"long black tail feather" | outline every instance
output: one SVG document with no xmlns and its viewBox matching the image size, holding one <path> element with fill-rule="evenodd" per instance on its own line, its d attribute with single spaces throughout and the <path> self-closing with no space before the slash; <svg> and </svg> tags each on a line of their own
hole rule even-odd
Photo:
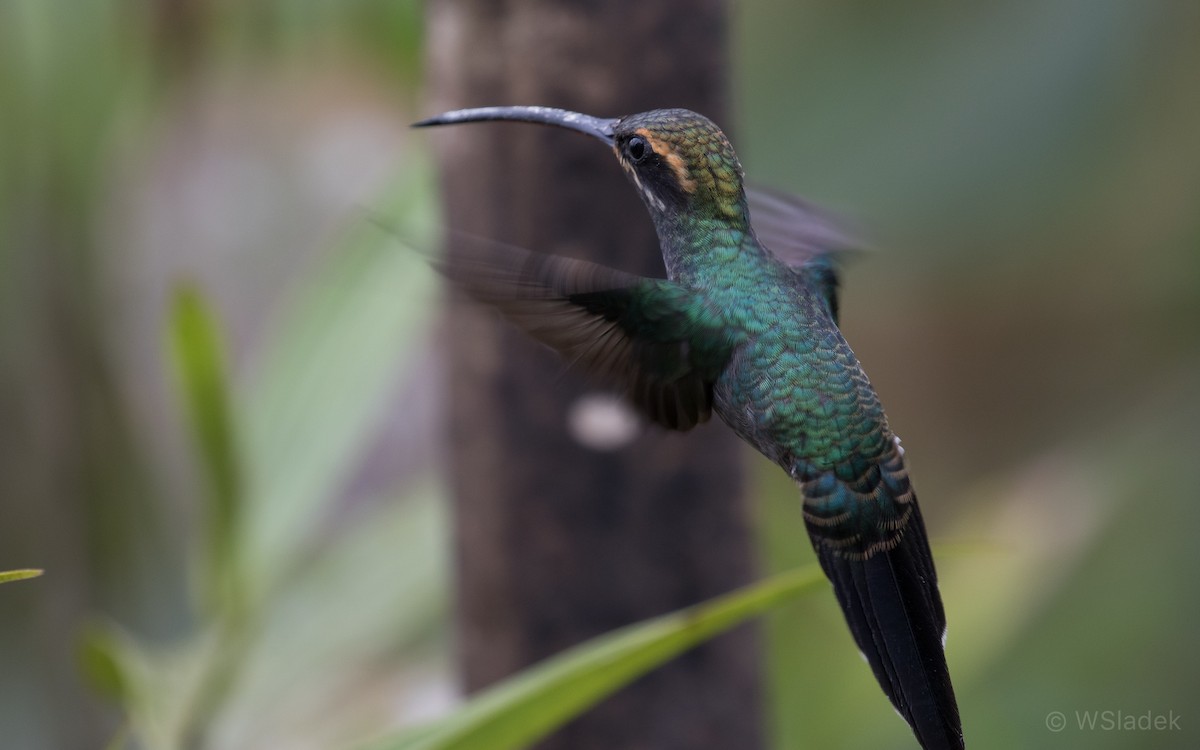
<svg viewBox="0 0 1200 750">
<path fill-rule="evenodd" d="M 875 552 L 867 558 L 845 555 L 827 544 L 816 544 L 819 561 L 832 584 L 855 640 L 888 698 L 909 724 L 924 750 L 962 750 L 964 743 L 957 705 L 944 654 L 945 614 L 938 590 L 933 562 L 922 521 L 917 510 L 907 524 L 899 543 L 889 550 Z"/>
</svg>

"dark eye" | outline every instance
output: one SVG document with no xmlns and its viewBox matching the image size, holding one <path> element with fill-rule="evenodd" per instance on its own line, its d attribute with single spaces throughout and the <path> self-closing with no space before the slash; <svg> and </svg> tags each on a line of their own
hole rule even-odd
<svg viewBox="0 0 1200 750">
<path fill-rule="evenodd" d="M 636 163 L 642 161 L 651 150 L 643 137 L 639 136 L 633 136 L 627 143 L 626 150 L 631 160 Z"/>
</svg>

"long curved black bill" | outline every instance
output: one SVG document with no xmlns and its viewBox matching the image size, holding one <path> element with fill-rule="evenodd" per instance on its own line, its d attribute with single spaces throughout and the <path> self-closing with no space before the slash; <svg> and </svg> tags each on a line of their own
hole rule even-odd
<svg viewBox="0 0 1200 750">
<path fill-rule="evenodd" d="M 507 106 L 474 108 L 451 111 L 414 123 L 412 127 L 428 127 L 472 122 L 495 121 L 515 121 L 551 125 L 578 131 L 595 137 L 612 146 L 614 135 L 614 129 L 619 120 L 598 118 L 583 114 L 562 109 L 538 106 Z"/>
</svg>

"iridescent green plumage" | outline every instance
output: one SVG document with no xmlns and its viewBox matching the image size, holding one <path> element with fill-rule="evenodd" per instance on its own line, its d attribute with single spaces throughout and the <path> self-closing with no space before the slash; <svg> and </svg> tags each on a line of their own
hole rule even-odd
<svg viewBox="0 0 1200 750">
<path fill-rule="evenodd" d="M 479 300 L 493 305 L 528 332 L 626 393 L 648 418 L 671 429 L 690 429 L 715 412 L 741 437 L 789 473 L 800 487 L 807 530 L 856 641 L 884 690 L 925 748 L 962 749 L 961 726 L 943 652 L 945 619 L 925 531 L 901 452 L 874 390 L 837 326 L 836 276 L 829 255 L 839 237 L 805 204 L 768 194 L 745 194 L 741 167 L 725 135 L 708 118 L 686 110 L 658 110 L 609 121 L 547 108 L 518 107 L 455 111 L 419 125 L 504 119 L 546 123 L 583 131 L 609 144 L 641 193 L 657 231 L 669 279 L 648 279 L 579 261 L 515 250 L 452 254 L 443 271 Z"/>
</svg>

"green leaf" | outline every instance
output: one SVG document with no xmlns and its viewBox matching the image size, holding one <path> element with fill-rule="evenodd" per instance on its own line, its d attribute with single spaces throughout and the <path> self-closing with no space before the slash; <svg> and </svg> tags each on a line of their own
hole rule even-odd
<svg viewBox="0 0 1200 750">
<path fill-rule="evenodd" d="M 80 636 L 77 656 L 81 671 L 93 689 L 98 693 L 120 705 L 127 707 L 136 699 L 137 687 L 143 679 L 138 675 L 142 669 L 143 658 L 127 636 L 112 625 L 99 621 L 86 624 Z"/>
<path fill-rule="evenodd" d="M 241 502 L 241 485 L 231 412 L 224 344 L 214 313 L 199 291 L 187 283 L 175 288 L 169 325 L 169 347 L 186 413 L 210 488 L 210 499 L 206 508 L 207 543 L 205 547 L 206 601 L 214 607 L 222 602 L 239 609 L 239 518 Z"/>
<path fill-rule="evenodd" d="M 328 530 L 302 566 L 292 571 L 285 586 L 275 588 L 253 650 L 243 664 L 244 674 L 219 721 L 223 747 L 303 747 L 318 732 L 327 747 L 338 747 L 362 737 L 363 727 L 387 727 L 394 723 L 394 701 L 378 701 L 378 675 L 395 675 L 401 694 L 441 670 L 450 570 L 443 543 L 449 534 L 448 502 L 431 480 L 407 484 L 375 499 L 367 499 Z M 337 710 L 313 712 L 313 706 L 337 706 Z"/>
<path fill-rule="evenodd" d="M 0 571 L 0 584 L 20 580 L 37 577 L 43 575 L 43 570 L 39 569 L 18 569 L 20 570 Z"/>
<path fill-rule="evenodd" d="M 77 647 L 77 658 L 81 673 L 97 693 L 116 702 L 125 716 L 120 729 L 108 746 L 123 747 L 122 738 L 133 738 L 129 745 L 148 748 L 178 748 L 186 746 L 185 735 L 197 715 L 196 706 L 208 687 L 213 664 L 231 652 L 230 642 L 210 627 L 184 642 L 153 646 L 144 644 L 116 623 L 105 619 L 95 619 L 84 624 Z"/>
<path fill-rule="evenodd" d="M 429 728 L 410 730 L 371 746 L 375 750 L 505 750 L 523 747 L 542 737 L 642 675 L 688 649 L 813 587 L 824 579 L 816 565 L 791 571 L 695 606 L 613 631 L 540 663 L 480 694 L 453 714 Z"/>
<path fill-rule="evenodd" d="M 251 495 L 255 498 L 247 523 L 249 566 L 259 592 L 287 574 L 362 456 L 385 414 L 386 404 L 425 329 L 424 323 L 434 310 L 435 279 L 423 256 L 364 218 L 359 218 L 335 251 L 321 261 L 300 287 L 291 292 L 240 405 L 244 420 Z M 423 244 L 430 230 L 421 226 L 435 214 L 424 174 L 408 174 L 378 210 Z"/>
</svg>

